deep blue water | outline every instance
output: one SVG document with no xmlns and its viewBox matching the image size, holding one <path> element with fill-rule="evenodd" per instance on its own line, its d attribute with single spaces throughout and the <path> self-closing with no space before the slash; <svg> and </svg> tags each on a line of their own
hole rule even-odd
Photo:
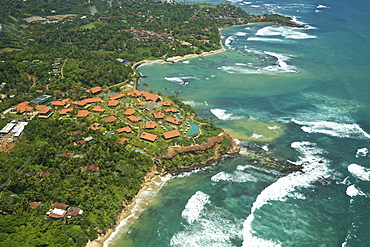
<svg viewBox="0 0 370 247">
<path fill-rule="evenodd" d="M 140 80 L 150 85 L 140 89 L 158 91 L 167 94 L 177 91 L 182 99 L 196 108 L 200 117 L 212 119 L 218 126 L 223 128 L 241 142 L 254 141 L 270 152 L 276 153 L 296 163 L 304 163 L 305 173 L 282 174 L 249 164 L 242 156 L 191 174 L 169 180 L 124 237 L 118 240 L 119 233 L 109 243 L 113 246 L 307 246 L 370 246 L 370 166 L 368 150 L 370 146 L 370 81 L 369 18 L 370 2 L 363 0 L 334 0 L 312 1 L 305 0 L 289 1 L 266 1 L 237 1 L 229 2 L 253 14 L 276 13 L 291 16 L 295 20 L 308 25 L 306 29 L 300 29 L 261 24 L 257 25 L 234 27 L 222 30 L 223 44 L 228 51 L 214 55 L 158 65 L 150 65 L 139 67 L 140 72 L 148 77 Z M 214 5 L 222 1 L 205 1 Z"/>
</svg>

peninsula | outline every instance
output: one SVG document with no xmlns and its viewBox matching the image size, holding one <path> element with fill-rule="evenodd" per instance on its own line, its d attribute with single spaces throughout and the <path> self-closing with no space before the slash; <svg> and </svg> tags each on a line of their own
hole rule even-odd
<svg viewBox="0 0 370 247">
<path fill-rule="evenodd" d="M 286 17 L 275 15 L 253 16 L 231 5 L 180 4 L 157 1 L 109 1 L 97 0 L 88 2 L 77 0 L 48 2 L 43 0 L 16 2 L 7 0 L 1 2 L 0 71 L 0 130 L 0 207 L 1 245 L 14 246 L 22 245 L 83 246 L 90 240 L 94 240 L 116 225 L 117 216 L 121 213 L 124 205 L 129 205 L 146 182 L 158 174 L 175 173 L 204 166 L 217 160 L 224 155 L 237 155 L 240 149 L 229 136 L 211 122 L 198 117 L 193 109 L 174 96 L 165 96 L 161 92 L 139 91 L 136 87 L 136 79 L 140 76 L 134 68 L 142 61 L 151 62 L 157 60 L 175 61 L 187 55 L 192 56 L 206 55 L 221 50 L 219 28 L 260 22 L 301 27 Z M 252 150 L 256 161 L 283 164 L 275 158 L 269 158 Z M 294 168 L 285 163 L 287 170 Z"/>
</svg>

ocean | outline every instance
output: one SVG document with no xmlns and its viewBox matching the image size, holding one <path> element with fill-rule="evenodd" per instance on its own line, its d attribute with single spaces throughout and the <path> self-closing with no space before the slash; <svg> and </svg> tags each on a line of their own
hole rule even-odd
<svg viewBox="0 0 370 247">
<path fill-rule="evenodd" d="M 229 3 L 242 8 L 252 14 L 275 13 L 286 15 L 305 25 L 305 29 L 262 24 L 227 28 L 222 30 L 223 42 L 226 52 L 170 63 L 141 66 L 138 70 L 148 78 L 140 78 L 140 89 L 169 94 L 177 93 L 182 100 L 196 108 L 200 117 L 210 119 L 231 134 L 242 146 L 250 142 L 258 144 L 265 150 L 283 157 L 295 164 L 303 164 L 304 171 L 285 174 L 249 163 L 243 155 L 200 170 L 167 179 L 158 193 L 152 193 L 147 207 L 129 229 L 118 228 L 117 232 L 106 242 L 104 246 L 148 246 L 152 247 L 177 246 L 225 247 L 230 246 L 370 246 L 370 109 L 370 45 L 369 19 L 370 2 L 363 0 L 346 1 L 342 0 L 298 0 L 290 1 L 276 0 L 246 1 L 234 0 L 229 2 L 208 0 L 209 4 Z"/>
</svg>

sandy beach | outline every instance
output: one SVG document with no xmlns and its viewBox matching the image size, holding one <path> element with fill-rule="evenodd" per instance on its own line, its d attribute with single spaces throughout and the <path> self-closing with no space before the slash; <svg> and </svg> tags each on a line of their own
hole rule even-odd
<svg viewBox="0 0 370 247">
<path fill-rule="evenodd" d="M 145 181 L 142 186 L 142 187 L 136 196 L 132 200 L 129 205 L 124 205 L 122 212 L 118 215 L 115 227 L 107 230 L 106 234 L 100 236 L 96 239 L 87 243 L 86 247 L 100 247 L 104 246 L 104 242 L 114 237 L 117 233 L 123 234 L 121 233 L 127 232 L 129 228 L 135 221 L 140 215 L 145 208 L 149 203 L 155 194 L 156 194 L 169 178 L 169 176 L 162 176 L 157 172 L 155 164 L 153 165 L 151 171 L 147 173 L 145 177 Z"/>
<path fill-rule="evenodd" d="M 133 64 L 133 67 L 136 69 L 141 66 L 151 64 L 161 64 L 167 62 L 172 62 L 174 63 L 182 60 L 189 59 L 197 57 L 202 57 L 218 53 L 226 51 L 226 50 L 224 47 L 220 48 L 220 49 L 208 52 L 204 52 L 199 54 L 190 54 L 183 56 L 179 56 L 171 57 L 166 59 L 148 60 L 139 61 L 139 62 Z"/>
</svg>

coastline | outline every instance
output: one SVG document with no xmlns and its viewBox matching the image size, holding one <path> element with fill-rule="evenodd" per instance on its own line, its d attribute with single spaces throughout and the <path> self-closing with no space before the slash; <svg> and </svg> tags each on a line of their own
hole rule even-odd
<svg viewBox="0 0 370 247">
<path fill-rule="evenodd" d="M 134 223 L 148 204 L 152 198 L 160 189 L 170 177 L 158 173 L 155 165 L 153 165 L 151 171 L 145 175 L 145 180 L 141 188 L 136 196 L 127 205 L 123 204 L 125 206 L 122 210 L 118 215 L 114 227 L 107 230 L 106 234 L 101 234 L 98 238 L 88 242 L 85 247 L 100 247 L 107 246 L 107 241 L 111 240 L 116 234 L 121 233 L 128 230 L 130 226 Z"/>
<path fill-rule="evenodd" d="M 131 226 L 145 209 L 152 199 L 163 186 L 172 176 L 168 174 L 159 173 L 156 165 L 153 165 L 150 172 L 148 172 L 145 176 L 144 182 L 139 192 L 131 201 L 128 205 L 124 205 L 124 208 L 118 216 L 114 227 L 109 229 L 104 235 L 100 235 L 97 239 L 87 242 L 86 247 L 99 247 L 108 246 L 108 243 L 114 239 L 117 234 L 123 234 L 127 232 Z M 235 155 L 239 154 L 240 148 L 236 142 L 229 136 L 225 132 L 223 134 L 232 140 L 232 146 L 224 153 L 218 152 L 219 145 L 217 146 L 215 155 L 203 162 L 194 164 L 188 167 L 181 167 L 173 174 L 178 174 L 191 171 L 202 168 L 214 163 L 218 163 L 225 156 Z"/>
</svg>

